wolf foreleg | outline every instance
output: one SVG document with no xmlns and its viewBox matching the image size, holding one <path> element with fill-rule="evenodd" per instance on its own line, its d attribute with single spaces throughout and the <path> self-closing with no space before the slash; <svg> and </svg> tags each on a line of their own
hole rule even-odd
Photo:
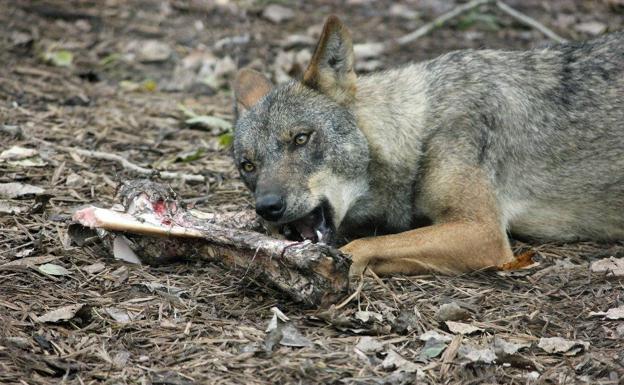
<svg viewBox="0 0 624 385">
<path fill-rule="evenodd" d="M 419 274 L 430 272 L 439 272 L 449 274 L 455 274 L 483 269 L 500 265 L 512 260 L 513 256 L 506 236 L 499 228 L 483 223 L 469 221 L 444 223 L 390 235 L 358 239 L 353 241 L 341 248 L 342 251 L 351 255 L 353 260 L 351 271 L 352 275 L 360 274 L 366 267 L 370 267 L 376 274 L 390 274 L 394 273 Z"/>
</svg>

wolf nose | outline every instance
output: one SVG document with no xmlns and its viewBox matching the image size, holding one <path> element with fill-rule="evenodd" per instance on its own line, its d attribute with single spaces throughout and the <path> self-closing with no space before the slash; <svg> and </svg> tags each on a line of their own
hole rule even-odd
<svg viewBox="0 0 624 385">
<path fill-rule="evenodd" d="M 257 214 L 270 221 L 275 221 L 279 219 L 283 214 L 285 210 L 286 206 L 284 200 L 281 196 L 274 194 L 268 194 L 258 197 L 256 200 L 256 210 Z"/>
</svg>

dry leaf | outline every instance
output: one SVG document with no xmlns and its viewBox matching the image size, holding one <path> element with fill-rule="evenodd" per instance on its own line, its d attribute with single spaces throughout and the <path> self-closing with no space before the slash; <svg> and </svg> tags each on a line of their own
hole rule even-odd
<svg viewBox="0 0 624 385">
<path fill-rule="evenodd" d="M 93 264 L 82 267 L 82 270 L 90 274 L 96 274 L 102 271 L 107 267 L 104 263 L 99 262 L 94 264 Z"/>
<path fill-rule="evenodd" d="M 540 262 L 534 262 L 532 258 L 536 255 L 535 251 L 528 251 L 516 256 L 515 256 L 513 261 L 504 264 L 498 267 L 503 271 L 516 270 L 527 269 L 538 266 Z"/>
<path fill-rule="evenodd" d="M 294 347 L 308 347 L 313 346 L 313 343 L 307 338 L 301 334 L 298 330 L 291 322 L 284 324 L 281 330 L 282 336 L 281 340 L 279 341 L 280 345 Z"/>
<path fill-rule="evenodd" d="M 354 318 L 363 322 L 363 323 L 374 322 L 374 321 L 381 322 L 383 321 L 383 317 L 380 313 L 367 311 L 359 311 L 355 313 Z"/>
<path fill-rule="evenodd" d="M 11 161 L 20 160 L 33 157 L 38 155 L 38 151 L 34 149 L 31 149 L 18 146 L 14 146 L 0 153 L 0 160 L 5 161 Z"/>
<path fill-rule="evenodd" d="M 541 338 L 537 346 L 548 353 L 559 353 L 567 355 L 575 355 L 583 351 L 588 349 L 590 345 L 588 342 L 577 340 L 567 340 L 560 337 L 554 337 L 550 338 Z"/>
<path fill-rule="evenodd" d="M 603 316 L 607 319 L 616 320 L 620 319 L 624 319 L 624 305 L 616 308 L 612 308 L 608 310 L 605 312 L 590 312 L 589 316 L 591 317 L 596 316 Z"/>
<path fill-rule="evenodd" d="M 375 353 L 382 351 L 386 343 L 381 342 L 374 338 L 369 336 L 361 337 L 355 348 L 362 352 L 366 354 Z"/>
<path fill-rule="evenodd" d="M 596 273 L 602 273 L 606 272 L 608 275 L 612 275 L 616 277 L 624 277 L 624 258 L 609 257 L 609 258 L 602 259 L 591 263 L 590 270 Z"/>
<path fill-rule="evenodd" d="M 34 317 L 34 321 L 42 323 L 46 322 L 50 322 L 52 323 L 60 321 L 64 321 L 72 319 L 77 313 L 77 312 L 83 308 L 85 304 L 81 303 L 77 304 L 71 305 L 61 307 L 46 313 L 41 316 Z"/>
<path fill-rule="evenodd" d="M 497 359 L 495 352 L 490 348 L 483 349 L 468 345 L 462 345 L 458 350 L 458 356 L 473 363 L 477 363 L 490 364 L 494 363 Z"/>
<path fill-rule="evenodd" d="M 387 370 L 392 370 L 408 372 L 412 373 L 419 371 L 419 366 L 416 364 L 405 359 L 398 353 L 393 350 L 389 350 L 383 362 L 382 363 L 382 367 Z"/>
<path fill-rule="evenodd" d="M 113 254 L 115 259 L 122 260 L 134 264 L 142 264 L 138 257 L 130 247 L 128 241 L 125 237 L 121 236 L 115 236 L 113 243 Z"/>
<path fill-rule="evenodd" d="M 115 307 L 108 307 L 103 309 L 106 313 L 118 323 L 123 324 L 129 323 L 136 319 L 139 314 L 138 313 Z"/>
<path fill-rule="evenodd" d="M 24 205 L 15 204 L 17 203 L 15 201 L 5 200 L 0 200 L 0 214 L 6 214 L 13 215 L 18 214 L 25 211 L 28 207 Z"/>
<path fill-rule="evenodd" d="M 130 357 L 130 352 L 124 350 L 124 351 L 117 352 L 113 358 L 112 357 L 112 362 L 115 367 L 120 369 L 125 367 L 127 362 Z"/>
<path fill-rule="evenodd" d="M 438 340 L 434 338 L 429 338 L 426 342 L 422 349 L 420 354 L 420 358 L 424 361 L 433 358 L 438 357 L 447 347 L 447 343 L 443 340 Z"/>
<path fill-rule="evenodd" d="M 482 332 L 484 329 L 469 324 L 458 322 L 450 321 L 446 321 L 445 323 L 451 332 L 455 334 L 460 334 L 465 335 L 472 334 L 478 332 Z"/>
<path fill-rule="evenodd" d="M 521 349 L 527 348 L 532 344 L 528 343 L 516 343 L 505 341 L 503 338 L 495 337 L 493 344 L 494 351 L 497 355 L 506 356 L 513 355 L 517 353 Z"/>
<path fill-rule="evenodd" d="M 47 263 L 42 265 L 38 266 L 37 270 L 43 273 L 55 276 L 61 276 L 70 275 L 71 271 L 68 270 L 62 266 L 50 263 Z"/>
<path fill-rule="evenodd" d="M 470 318 L 471 314 L 468 310 L 462 308 L 455 302 L 445 304 L 441 305 L 436 315 L 437 319 L 440 321 L 457 321 L 464 320 Z"/>
<path fill-rule="evenodd" d="M 45 263 L 56 260 L 62 257 L 49 255 L 45 256 L 29 257 L 20 259 L 8 262 L 2 265 L 2 267 L 9 266 L 19 266 L 30 267 Z"/>
<path fill-rule="evenodd" d="M 445 334 L 441 334 L 438 332 L 434 330 L 430 330 L 420 335 L 419 338 L 422 341 L 427 341 L 430 339 L 434 339 L 438 341 L 447 342 L 451 341 L 453 337 Z"/>
<path fill-rule="evenodd" d="M 43 194 L 45 191 L 43 188 L 36 186 L 14 182 L 8 183 L 0 183 L 0 198 L 13 199 L 28 198 L 37 195 Z"/>
</svg>

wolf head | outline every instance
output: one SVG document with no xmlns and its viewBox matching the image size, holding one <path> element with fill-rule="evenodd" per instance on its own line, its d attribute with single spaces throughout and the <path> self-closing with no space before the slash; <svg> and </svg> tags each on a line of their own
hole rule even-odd
<svg viewBox="0 0 624 385">
<path fill-rule="evenodd" d="M 246 68 L 240 71 L 234 84 L 237 118 L 233 150 L 234 160 L 247 187 L 254 193 L 257 213 L 265 219 L 279 228 L 291 239 L 329 243 L 349 210 L 368 189 L 367 170 L 369 162 L 369 150 L 367 141 L 357 126 L 351 108 L 356 92 L 353 49 L 350 33 L 335 16 L 330 16 L 325 25 L 315 52 L 302 80 L 274 86 L 260 73 Z"/>
</svg>

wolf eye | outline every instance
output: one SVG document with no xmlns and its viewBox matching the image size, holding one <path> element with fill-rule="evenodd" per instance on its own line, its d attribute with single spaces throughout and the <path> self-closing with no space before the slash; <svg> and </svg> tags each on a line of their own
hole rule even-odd
<svg viewBox="0 0 624 385">
<path fill-rule="evenodd" d="M 301 134 L 297 134 L 294 139 L 294 142 L 296 146 L 301 146 L 307 143 L 309 138 L 309 135 L 305 133 L 299 133 Z"/>
<path fill-rule="evenodd" d="M 244 161 L 241 163 L 241 167 L 246 173 L 253 172 L 255 169 L 255 165 L 252 163 L 248 161 Z"/>
</svg>

